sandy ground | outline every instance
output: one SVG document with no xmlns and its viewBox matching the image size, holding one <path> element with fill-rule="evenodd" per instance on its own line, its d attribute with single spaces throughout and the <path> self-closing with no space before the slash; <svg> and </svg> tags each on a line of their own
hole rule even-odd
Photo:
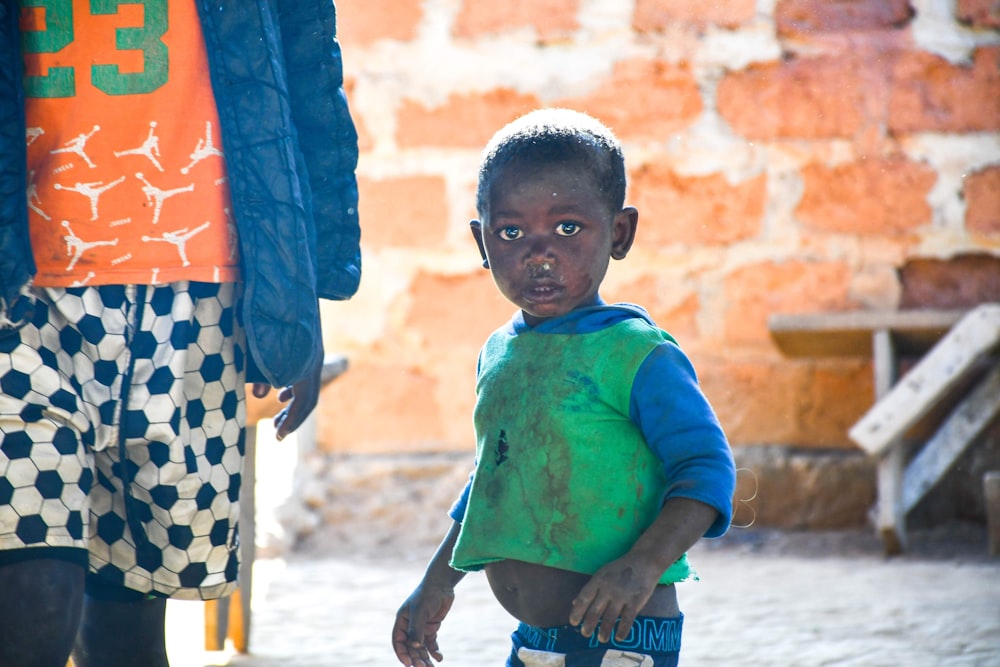
<svg viewBox="0 0 1000 667">
<path fill-rule="evenodd" d="M 736 529 L 720 540 L 703 541 L 690 553 L 701 580 L 678 585 L 686 619 L 681 664 L 686 667 L 748 665 L 778 666 L 1000 667 L 1000 559 L 988 558 L 982 527 L 961 526 L 911 535 L 911 545 L 904 556 L 886 559 L 873 536 L 857 533 L 785 533 Z M 395 610 L 418 580 L 433 545 L 418 543 L 371 551 L 321 543 L 284 559 L 261 559 L 255 565 L 250 656 L 203 652 L 201 604 L 172 601 L 167 609 L 172 667 L 227 665 L 238 667 L 321 667 L 365 665 L 390 667 L 396 663 L 388 641 Z M 447 667 L 503 666 L 514 622 L 493 599 L 483 576 L 471 574 L 460 584 L 456 603 L 442 630 L 440 640 Z"/>
</svg>

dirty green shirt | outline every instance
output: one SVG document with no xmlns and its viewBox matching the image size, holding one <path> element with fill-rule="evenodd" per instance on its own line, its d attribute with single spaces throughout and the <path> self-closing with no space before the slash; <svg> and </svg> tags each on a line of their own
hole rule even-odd
<svg viewBox="0 0 1000 667">
<path fill-rule="evenodd" d="M 513 559 L 589 574 L 625 554 L 659 514 L 668 484 L 662 464 L 628 414 L 634 374 L 653 349 L 673 338 L 644 319 L 626 319 L 599 331 L 564 334 L 498 331 L 489 338 L 481 354 L 475 413 L 478 461 L 459 538 L 453 553 L 452 566 L 461 570 L 479 570 L 490 562 Z M 664 573 L 660 583 L 675 583 L 692 574 L 685 554 Z"/>
</svg>

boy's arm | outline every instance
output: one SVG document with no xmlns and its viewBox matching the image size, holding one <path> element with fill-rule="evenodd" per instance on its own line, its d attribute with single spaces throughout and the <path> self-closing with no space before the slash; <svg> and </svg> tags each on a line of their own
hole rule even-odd
<svg viewBox="0 0 1000 667">
<path fill-rule="evenodd" d="M 397 612 L 392 634 L 392 645 L 397 657 L 402 664 L 411 667 L 432 667 L 431 658 L 440 662 L 443 658 L 437 643 L 437 633 L 454 600 L 454 588 L 466 574 L 450 567 L 449 562 L 462 525 L 455 521 L 429 563 L 422 580 Z"/>
<path fill-rule="evenodd" d="M 668 484 L 664 499 L 682 497 L 698 501 L 717 509 L 716 519 L 705 533 L 704 537 L 719 537 L 728 529 L 732 514 L 732 498 L 735 488 L 735 467 L 731 449 L 715 413 L 701 389 L 694 369 L 689 359 L 674 343 L 664 343 L 654 350 L 642 364 L 633 381 L 630 411 L 630 418 L 640 429 L 646 442 L 662 463 Z"/>
<path fill-rule="evenodd" d="M 618 624 L 615 636 L 618 641 L 625 640 L 636 617 L 652 595 L 664 571 L 701 538 L 718 517 L 718 511 L 707 504 L 683 497 L 673 497 L 665 502 L 657 518 L 639 538 L 625 555 L 607 564 L 595 573 L 573 601 L 569 620 L 572 625 L 581 625 L 581 633 L 589 638 L 600 623 L 599 639 L 603 642 L 609 641 L 616 619 Z"/>
<path fill-rule="evenodd" d="M 639 369 L 633 382 L 630 417 L 639 427 L 647 443 L 662 462 L 669 484 L 659 515 L 637 540 L 626 554 L 598 570 L 583 588 L 571 606 L 570 623 L 581 626 L 582 633 L 589 637 L 601 621 L 600 640 L 608 641 L 616 620 L 620 619 L 616 635 L 619 640 L 624 640 L 636 616 L 652 595 L 663 573 L 701 537 L 722 535 L 729 526 L 735 478 L 733 458 L 724 434 L 710 406 L 701 391 L 693 367 L 682 351 L 673 343 L 665 343 L 652 352 Z"/>
</svg>

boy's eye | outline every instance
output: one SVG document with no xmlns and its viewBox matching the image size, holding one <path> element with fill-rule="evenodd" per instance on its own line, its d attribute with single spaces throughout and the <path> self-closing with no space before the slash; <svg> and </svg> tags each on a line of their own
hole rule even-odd
<svg viewBox="0 0 1000 667">
<path fill-rule="evenodd" d="M 581 230 L 581 226 L 577 223 L 568 221 L 559 223 L 556 228 L 556 234 L 563 236 L 574 236 Z"/>
<path fill-rule="evenodd" d="M 518 227 L 512 226 L 508 226 L 501 229 L 496 233 L 501 240 L 506 240 L 511 241 L 521 237 L 523 233 Z"/>
</svg>

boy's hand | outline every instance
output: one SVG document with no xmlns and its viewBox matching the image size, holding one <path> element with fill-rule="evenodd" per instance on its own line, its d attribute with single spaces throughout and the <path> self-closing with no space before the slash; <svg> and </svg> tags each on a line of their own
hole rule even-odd
<svg viewBox="0 0 1000 667">
<path fill-rule="evenodd" d="M 581 590 L 572 603 L 569 620 L 571 625 L 578 626 L 585 637 L 590 637 L 599 624 L 599 641 L 604 642 L 610 641 L 612 630 L 618 622 L 615 638 L 620 641 L 626 640 L 635 619 L 651 597 L 662 573 L 655 565 L 644 562 L 627 554 L 599 569 Z"/>
<path fill-rule="evenodd" d="M 439 662 L 443 660 L 443 656 L 438 647 L 437 634 L 441 624 L 454 602 L 454 589 L 421 586 L 406 600 L 397 613 L 392 633 L 392 645 L 397 657 L 402 664 L 408 667 L 432 667 L 431 658 Z"/>
<path fill-rule="evenodd" d="M 273 421 L 276 428 L 276 436 L 279 441 L 302 425 L 317 404 L 321 385 L 321 377 L 323 366 L 323 359 L 321 355 L 318 361 L 306 378 L 295 384 L 281 388 L 278 394 L 278 401 L 289 402 L 275 417 Z M 252 390 L 254 397 L 263 398 L 270 394 L 271 386 L 265 383 L 254 383 Z"/>
<path fill-rule="evenodd" d="M 616 619 L 619 623 L 614 637 L 620 641 L 626 639 L 633 622 L 652 595 L 663 572 L 695 543 L 710 527 L 718 514 L 716 509 L 697 500 L 675 496 L 665 502 L 658 516 L 625 555 L 598 570 L 581 590 L 572 603 L 569 620 L 572 625 L 581 625 L 580 630 L 584 636 L 590 637 L 600 622 L 599 639 L 603 642 L 609 641 Z"/>
</svg>

